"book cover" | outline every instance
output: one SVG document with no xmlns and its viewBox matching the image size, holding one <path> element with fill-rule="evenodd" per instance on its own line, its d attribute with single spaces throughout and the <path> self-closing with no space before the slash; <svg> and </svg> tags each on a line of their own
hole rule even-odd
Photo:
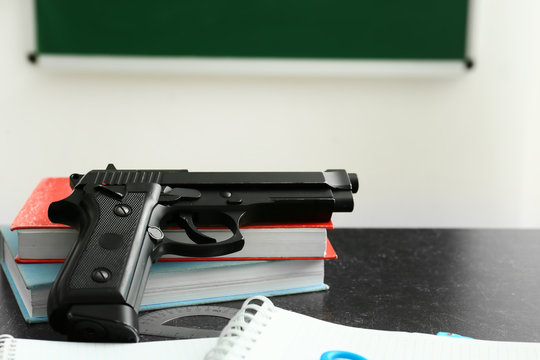
<svg viewBox="0 0 540 360">
<path fill-rule="evenodd" d="M 40 181 L 16 216 L 12 224 L 11 230 L 21 229 L 42 228 L 70 228 L 66 225 L 53 223 L 48 219 L 48 208 L 50 203 L 64 199 L 71 194 L 72 190 L 69 185 L 69 178 L 65 177 L 60 178 L 54 177 L 45 178 Z"/>
</svg>

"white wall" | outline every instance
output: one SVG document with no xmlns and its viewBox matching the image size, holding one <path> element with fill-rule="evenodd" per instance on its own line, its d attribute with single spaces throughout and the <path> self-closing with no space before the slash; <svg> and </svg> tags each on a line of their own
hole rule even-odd
<svg viewBox="0 0 540 360">
<path fill-rule="evenodd" d="M 21 0 L 0 0 L 0 152 L 3 168 L 0 178 L 0 223 L 9 223 L 41 177 L 60 176 L 102 167 L 111 162 L 122 168 L 187 168 L 191 170 L 321 170 L 328 168 L 345 168 L 358 173 L 360 180 L 355 213 L 335 217 L 336 226 L 381 227 L 540 227 L 540 106 L 540 26 L 536 16 L 540 13 L 540 2 L 533 0 L 477 0 L 474 49 L 477 68 L 468 74 L 451 79 L 383 79 L 293 78 L 123 75 L 51 74 L 27 64 L 23 59 L 29 49 L 27 8 Z"/>
</svg>

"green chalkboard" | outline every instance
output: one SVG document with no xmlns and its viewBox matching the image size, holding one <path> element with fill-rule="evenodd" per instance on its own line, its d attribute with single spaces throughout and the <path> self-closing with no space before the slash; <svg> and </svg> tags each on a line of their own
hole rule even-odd
<svg viewBox="0 0 540 360">
<path fill-rule="evenodd" d="M 213 0 L 35 0 L 37 54 L 171 56 L 295 58 L 359 59 L 422 59 L 445 60 L 466 58 L 468 0 Z"/>
</svg>

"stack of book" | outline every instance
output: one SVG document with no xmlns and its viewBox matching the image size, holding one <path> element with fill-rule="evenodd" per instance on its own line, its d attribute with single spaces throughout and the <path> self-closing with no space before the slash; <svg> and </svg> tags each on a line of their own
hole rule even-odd
<svg viewBox="0 0 540 360">
<path fill-rule="evenodd" d="M 241 229 L 246 241 L 243 249 L 235 253 L 214 258 L 194 258 L 175 256 L 165 256 L 152 266 L 140 310 L 149 310 L 177 306 L 243 299 L 258 294 L 269 296 L 326 290 L 328 286 L 324 282 L 324 260 L 335 259 L 336 254 L 327 238 L 327 230 L 333 226 L 329 223 L 295 224 L 264 226 L 250 226 Z M 0 250 L 1 264 L 24 317 L 28 323 L 46 321 L 46 307 L 48 294 L 66 256 L 77 237 L 77 231 L 64 225 L 50 223 L 46 212 L 50 203 L 67 197 L 71 193 L 68 178 L 46 178 L 41 181 L 32 193 L 10 227 L 5 226 L 0 229 L 3 241 Z M 190 241 L 183 229 L 168 229 L 164 231 L 168 238 L 179 241 Z M 231 236 L 227 229 L 202 229 L 217 240 Z"/>
</svg>

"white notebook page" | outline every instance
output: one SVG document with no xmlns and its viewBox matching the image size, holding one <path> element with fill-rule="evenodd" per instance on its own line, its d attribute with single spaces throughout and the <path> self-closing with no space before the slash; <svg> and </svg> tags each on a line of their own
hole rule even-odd
<svg viewBox="0 0 540 360">
<path fill-rule="evenodd" d="M 223 331 L 215 348 L 206 355 L 206 360 L 231 360 L 235 359 L 258 360 L 269 360 L 284 359 L 307 360 L 320 359 L 322 354 L 328 351 L 344 351 L 357 354 L 369 360 L 515 360 L 540 360 L 540 343 L 524 343 L 487 341 L 439 336 L 426 334 L 373 330 L 350 327 L 331 323 L 274 307 L 270 300 L 262 297 L 256 297 L 247 300 L 240 311 L 230 321 Z"/>
<path fill-rule="evenodd" d="M 265 328 L 261 330 L 261 335 L 249 352 L 248 359 L 319 359 L 323 352 L 334 350 L 339 350 L 352 352 L 363 356 L 369 360 L 453 360 L 464 359 L 468 360 L 487 359 L 491 360 L 540 359 L 540 343 L 530 343 L 500 342 L 464 339 L 414 333 L 382 331 L 348 327 L 326 322 L 277 308 L 275 312 Z"/>
<path fill-rule="evenodd" d="M 4 348 L 0 350 L 0 359 L 5 360 L 127 360 L 201 360 L 208 351 L 215 345 L 217 338 L 210 338 L 206 339 L 177 340 L 124 344 L 96 343 L 84 343 L 36 340 L 26 339 L 14 339 L 4 342 Z M 5 357 L 1 356 L 3 350 Z"/>
</svg>

